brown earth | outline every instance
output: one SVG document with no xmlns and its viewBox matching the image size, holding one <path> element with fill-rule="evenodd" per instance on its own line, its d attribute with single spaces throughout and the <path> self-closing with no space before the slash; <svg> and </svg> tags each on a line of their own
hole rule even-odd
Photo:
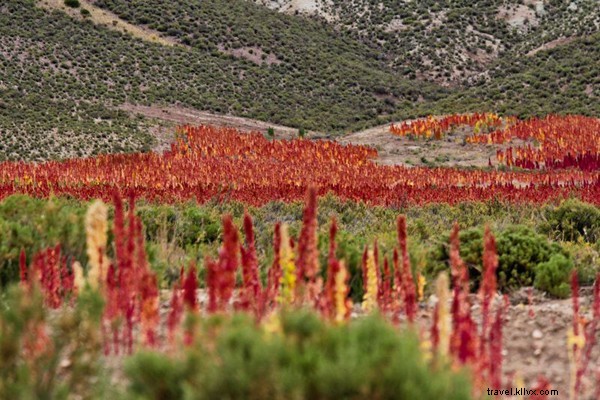
<svg viewBox="0 0 600 400">
<path fill-rule="evenodd" d="M 563 37 L 553 40 L 542 45 L 541 46 L 530 51 L 526 54 L 528 57 L 532 56 L 541 51 L 555 48 L 559 46 L 565 45 L 572 42 L 578 38 L 576 36 L 572 36 L 570 37 Z"/>
<path fill-rule="evenodd" d="M 522 288 L 518 291 L 509 295 L 510 304 L 505 314 L 503 330 L 503 382 L 506 388 L 522 387 L 533 390 L 539 377 L 542 376 L 550 382 L 550 389 L 558 390 L 558 396 L 549 396 L 547 400 L 561 400 L 570 398 L 570 362 L 567 347 L 567 334 L 572 325 L 572 299 L 548 299 L 544 293 L 528 288 Z M 586 375 L 583 380 L 583 390 L 579 400 L 598 400 L 594 396 L 596 374 L 600 374 L 600 333 L 598 331 L 596 344 L 593 349 Z M 422 303 L 418 318 L 418 326 L 424 336 L 428 337 L 432 321 L 434 300 L 430 298 L 428 302 Z M 592 287 L 581 288 L 579 299 L 581 315 L 587 320 L 591 320 Z M 476 321 L 480 321 L 480 305 L 476 295 L 471 295 L 472 313 Z M 504 397 L 504 399 L 519 400 L 529 397 Z M 495 300 L 496 307 L 503 302 L 498 295 Z M 532 294 L 530 301 L 529 290 Z"/>
<path fill-rule="evenodd" d="M 289 139 L 298 136 L 298 129 L 288 127 L 252 119 L 227 115 L 222 115 L 205 112 L 179 106 L 146 106 L 130 104 L 124 104 L 118 108 L 132 114 L 141 115 L 151 119 L 154 123 L 150 130 L 151 134 L 157 139 L 157 144 L 153 150 L 160 152 L 169 148 L 169 145 L 173 138 L 175 127 L 181 125 L 210 125 L 220 127 L 229 127 L 248 132 L 258 132 L 266 134 L 269 128 L 273 128 L 275 133 L 274 137 L 278 139 Z M 319 137 L 317 133 L 309 131 L 306 137 Z"/>
<path fill-rule="evenodd" d="M 388 124 L 343 136 L 337 139 L 340 143 L 356 144 L 372 146 L 378 150 L 379 155 L 378 162 L 387 165 L 432 166 L 479 167 L 487 167 L 489 159 L 495 160 L 496 148 L 488 146 L 464 143 L 464 139 L 471 131 L 467 129 L 458 129 L 455 133 L 448 135 L 441 140 L 428 140 L 420 139 L 414 140 L 407 137 L 400 137 L 392 134 L 389 130 L 390 125 Z"/>
</svg>

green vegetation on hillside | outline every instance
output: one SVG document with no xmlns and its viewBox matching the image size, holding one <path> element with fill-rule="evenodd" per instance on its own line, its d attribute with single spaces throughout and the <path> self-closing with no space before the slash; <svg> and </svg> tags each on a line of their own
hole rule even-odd
<svg viewBox="0 0 600 400">
<path fill-rule="evenodd" d="M 3 72 L 0 87 L 0 159 L 37 159 L 83 155 L 113 151 L 147 150 L 153 142 L 147 131 L 115 109 L 123 103 L 164 104 L 180 104 L 201 110 L 245 116 L 301 128 L 332 132 L 339 132 L 371 124 L 378 116 L 394 112 L 400 105 L 406 107 L 421 98 L 431 100 L 439 97 L 440 89 L 433 85 L 414 85 L 387 70 L 368 47 L 350 38 L 340 37 L 333 29 L 316 22 L 308 22 L 274 12 L 244 1 L 196 3 L 209 14 L 190 15 L 169 13 L 157 4 L 142 2 L 172 17 L 164 22 L 172 34 L 191 28 L 190 18 L 215 21 L 215 25 L 196 30 L 190 41 L 191 46 L 165 47 L 135 39 L 94 24 L 90 21 L 77 21 L 58 11 L 50 12 L 36 7 L 33 0 L 10 0 L 0 5 L 0 68 Z M 239 46 L 243 37 L 247 46 L 263 46 L 267 53 L 274 52 L 281 64 L 259 64 L 218 51 L 217 45 L 225 39 L 229 25 L 239 29 L 231 38 L 231 46 Z M 255 36 L 249 34 L 260 27 L 270 27 Z M 253 21 L 253 25 L 245 25 L 243 21 Z M 174 7 L 178 4 L 159 2 Z"/>
<path fill-rule="evenodd" d="M 516 59 L 545 44 L 561 38 L 582 37 L 597 32 L 600 27 L 600 9 L 596 0 L 569 2 L 558 0 L 545 1 L 541 4 L 516 0 L 486 0 L 441 2 L 433 0 L 411 1 L 375 0 L 335 0 L 323 2 L 325 12 L 335 16 L 332 23 L 347 29 L 358 39 L 384 54 L 389 64 L 397 71 L 415 77 L 420 76 L 440 82 L 456 84 L 487 69 L 492 62 L 499 58 Z"/>
<path fill-rule="evenodd" d="M 217 113 L 243 116 L 327 134 L 339 134 L 391 121 L 430 114 L 488 110 L 525 117 L 550 113 L 577 113 L 600 116 L 599 89 L 600 38 L 594 16 L 598 13 L 582 1 L 575 12 L 553 2 L 546 4 L 547 16 L 539 19 L 537 27 L 517 34 L 493 18 L 498 2 L 490 0 L 470 9 L 454 3 L 445 7 L 425 2 L 410 2 L 406 9 L 398 9 L 394 2 L 385 2 L 383 10 L 362 14 L 355 21 L 378 38 L 361 34 L 347 25 L 334 26 L 322 20 L 282 14 L 245 0 L 215 1 L 143 1 L 99 0 L 94 3 L 135 24 L 150 27 L 182 45 L 163 46 L 138 39 L 95 24 L 89 19 L 74 19 L 64 13 L 40 8 L 37 0 L 6 0 L 0 7 L 0 160 L 37 160 L 83 156 L 109 152 L 148 151 L 155 143 L 149 119 L 135 118 L 120 109 L 123 104 L 176 105 Z M 502 57 L 485 63 L 485 74 L 450 89 L 414 78 L 426 69 L 416 56 L 437 59 L 430 67 L 445 75 L 446 62 L 459 67 L 461 61 L 447 54 L 467 42 L 479 49 L 488 39 L 474 40 L 468 26 L 477 25 L 482 39 L 494 33 L 507 49 Z M 529 57 L 523 53 L 560 34 L 582 36 L 582 38 Z M 384 35 L 379 26 L 398 13 L 411 28 Z M 337 4 L 340 22 L 350 21 L 350 11 Z M 429 20 L 443 14 L 445 23 L 438 26 Z M 390 56 L 396 57 L 399 64 L 390 63 Z"/>
<path fill-rule="evenodd" d="M 521 117 L 540 116 L 550 113 L 567 114 L 600 115 L 600 62 L 600 32 L 592 35 L 555 48 L 537 53 L 531 57 L 507 57 L 496 62 L 490 70 L 488 78 L 482 79 L 473 86 L 454 93 L 432 106 L 434 113 L 474 111 L 492 109 L 507 115 L 516 115 Z"/>
</svg>

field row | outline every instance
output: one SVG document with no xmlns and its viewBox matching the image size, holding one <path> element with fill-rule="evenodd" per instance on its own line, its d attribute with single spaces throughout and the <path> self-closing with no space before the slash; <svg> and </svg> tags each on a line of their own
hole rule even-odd
<svg viewBox="0 0 600 400">
<path fill-rule="evenodd" d="M 194 199 L 200 202 L 231 199 L 258 205 L 274 200 L 292 201 L 302 199 L 307 187 L 314 186 L 320 195 L 330 192 L 344 199 L 363 201 L 373 204 L 399 206 L 412 204 L 445 203 L 454 204 L 465 201 L 503 200 L 516 203 L 541 203 L 573 196 L 594 204 L 600 204 L 600 172 L 574 169 L 538 172 L 463 170 L 446 168 L 411 168 L 379 165 L 371 160 L 378 155 L 374 149 L 361 146 L 345 146 L 329 141 L 292 140 L 288 141 L 270 140 L 257 133 L 245 134 L 233 129 L 202 127 L 182 127 L 170 150 L 162 154 L 105 155 L 91 158 L 39 163 L 8 162 L 0 164 L 0 198 L 19 192 L 43 198 L 52 195 L 67 195 L 83 199 L 101 198 L 108 201 L 114 189 L 151 201 L 172 202 Z"/>
<path fill-rule="evenodd" d="M 576 115 L 561 116 L 557 115 L 548 115 L 543 118 L 536 118 L 520 121 L 513 117 L 501 118 L 494 114 L 485 113 L 456 114 L 438 118 L 431 116 L 426 118 L 390 126 L 390 132 L 395 135 L 439 140 L 459 127 L 472 127 L 473 134 L 466 136 L 466 143 L 493 145 L 506 145 L 496 151 L 497 160 L 504 165 L 528 169 L 566 169 L 571 168 L 589 171 L 596 171 L 600 169 L 600 119 Z"/>
</svg>

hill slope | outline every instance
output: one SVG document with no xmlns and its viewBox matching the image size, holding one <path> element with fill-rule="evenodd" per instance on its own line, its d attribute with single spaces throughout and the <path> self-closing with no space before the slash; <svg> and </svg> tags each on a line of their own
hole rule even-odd
<svg viewBox="0 0 600 400">
<path fill-rule="evenodd" d="M 296 127 L 323 131 L 340 132 L 371 124 L 379 117 L 397 111 L 396 105 L 437 98 L 444 91 L 434 85 L 414 86 L 382 65 L 368 47 L 350 38 L 338 37 L 332 29 L 314 21 L 309 23 L 238 0 L 227 2 L 202 2 L 209 10 L 190 8 L 190 12 L 206 11 L 209 15 L 197 14 L 198 19 L 212 21 L 198 40 L 189 43 L 182 38 L 183 46 L 163 46 L 146 42 L 92 23 L 72 18 L 61 12 L 37 8 L 35 2 L 26 0 L 9 0 L 0 7 L 0 62 L 3 72 L 0 88 L 0 153 L 6 158 L 42 158 L 92 154 L 98 152 L 148 149 L 152 141 L 136 121 L 116 109 L 123 103 L 159 104 L 179 104 L 200 110 L 255 118 Z M 247 45 L 249 54 L 256 41 L 249 33 L 256 30 L 255 26 L 270 27 L 261 34 L 263 38 L 280 37 L 270 48 L 260 41 L 266 54 L 274 53 L 279 62 L 271 63 L 254 62 L 227 52 Z M 138 8 L 153 7 L 169 17 L 170 32 L 187 18 L 161 10 L 159 2 L 131 2 Z M 230 46 L 220 51 L 219 46 L 226 36 L 229 26 L 240 26 Z M 194 2 L 180 1 L 181 8 Z"/>
<path fill-rule="evenodd" d="M 284 0 L 255 0 L 259 3 L 284 12 L 321 17 L 333 25 L 347 30 L 356 38 L 381 52 L 390 66 L 399 72 L 449 85 L 455 85 L 472 78 L 487 70 L 488 66 L 499 58 L 523 56 L 545 46 L 592 34 L 600 29 L 600 9 L 597 0 L 584 0 L 569 2 L 558 0 L 537 1 L 533 0 L 478 0 L 472 1 L 458 0 L 443 2 L 433 0 L 413 1 L 369 0 L 314 0 L 306 1 Z"/>
<path fill-rule="evenodd" d="M 328 20 L 281 13 L 250 1 L 178 0 L 167 2 L 156 0 L 87 0 L 83 5 L 106 9 L 109 20 L 96 24 L 77 10 L 69 13 L 48 9 L 51 3 L 60 4 L 60 0 L 5 0 L 0 7 L 0 145 L 0 158 L 41 160 L 112 152 L 149 150 L 157 144 L 149 128 L 158 124 L 153 118 L 135 116 L 126 105 L 179 108 L 251 118 L 287 126 L 334 134 L 355 131 L 390 121 L 434 113 L 492 110 L 525 116 L 556 111 L 600 115 L 599 41 L 594 11 L 580 21 L 593 21 L 585 29 L 565 18 L 564 25 L 583 38 L 553 42 L 561 46 L 536 52 L 537 46 L 554 35 L 514 46 L 501 57 L 486 62 L 471 79 L 447 88 L 425 80 L 432 78 L 417 62 L 411 71 L 390 59 L 391 50 L 343 22 L 350 2 L 327 2 L 317 8 Z M 417 47 L 434 55 L 439 48 L 450 50 L 462 40 L 451 35 L 474 17 L 460 2 L 452 3 L 458 25 L 440 29 L 448 34 L 451 45 L 436 42 L 426 47 L 399 40 L 397 45 Z M 393 2 L 382 2 L 381 16 L 392 10 Z M 496 7 L 496 1 L 489 0 L 481 15 Z M 580 1 L 576 16 L 587 9 L 587 1 Z M 488 27 L 500 36 L 504 29 L 499 21 L 499 28 Z M 143 32 L 153 32 L 154 40 L 145 40 Z M 409 56 L 399 48 L 397 56 Z M 533 30 L 522 34 L 534 38 Z M 358 22 L 364 15 L 356 13 Z"/>
</svg>

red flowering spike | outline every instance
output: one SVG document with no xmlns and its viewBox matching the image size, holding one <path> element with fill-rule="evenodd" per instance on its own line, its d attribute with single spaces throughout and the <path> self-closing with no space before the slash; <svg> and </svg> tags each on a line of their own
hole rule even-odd
<svg viewBox="0 0 600 400">
<path fill-rule="evenodd" d="M 488 371 L 489 381 L 492 388 L 498 390 L 502 388 L 502 370 L 503 358 L 502 353 L 503 335 L 502 331 L 503 325 L 503 315 L 504 307 L 501 306 L 496 309 L 496 315 L 491 327 L 489 335 L 489 339 L 487 342 L 489 345 L 489 360 Z"/>
<path fill-rule="evenodd" d="M 26 254 L 24 249 L 21 249 L 19 260 L 20 280 L 20 282 L 24 285 L 28 283 L 29 278 L 29 274 L 28 267 L 26 263 Z"/>
<path fill-rule="evenodd" d="M 184 309 L 183 308 L 184 304 L 182 300 L 180 292 L 181 290 L 181 286 L 179 282 L 177 282 L 173 285 L 171 298 L 170 303 L 170 310 L 167 319 L 167 328 L 168 332 L 169 342 L 172 347 L 175 343 L 175 340 L 178 328 L 180 324 Z"/>
<path fill-rule="evenodd" d="M 219 279 L 219 274 L 218 263 L 214 261 L 209 257 L 207 256 L 204 263 L 206 270 L 206 280 L 208 297 L 207 312 L 209 313 L 213 313 L 217 311 L 219 306 L 218 303 L 218 299 L 219 295 L 218 291 Z"/>
<path fill-rule="evenodd" d="M 191 261 L 186 278 L 184 282 L 183 291 L 183 297 L 184 303 L 189 311 L 194 312 L 198 311 L 198 306 L 197 301 L 196 292 L 198 285 L 196 269 L 195 264 Z"/>
<path fill-rule="evenodd" d="M 381 283 L 382 291 L 380 308 L 384 313 L 389 312 L 392 308 L 392 286 L 391 288 L 392 277 L 388 260 L 387 258 L 384 258 L 384 264 L 382 284 Z"/>
<path fill-rule="evenodd" d="M 417 309 L 416 296 L 416 287 L 413 279 L 407 247 L 406 219 L 404 215 L 398 216 L 398 237 L 402 258 L 402 269 L 404 289 L 404 299 L 405 311 L 409 322 L 412 323 L 415 318 Z"/>
<path fill-rule="evenodd" d="M 488 354 L 487 350 L 488 340 L 488 336 L 491 340 L 492 333 L 489 331 L 490 319 L 490 310 L 492 302 L 496 292 L 496 270 L 498 266 L 498 257 L 496 251 L 496 246 L 495 239 L 487 226 L 484 235 L 483 266 L 483 278 L 479 293 L 482 304 L 482 327 L 480 337 L 480 352 L 479 357 L 483 367 L 488 363 Z"/>
<path fill-rule="evenodd" d="M 532 391 L 535 393 L 529 397 L 529 400 L 546 400 L 549 398 L 547 393 L 549 393 L 548 389 L 550 388 L 550 383 L 544 376 L 538 376 L 537 382 Z"/>
<path fill-rule="evenodd" d="M 317 195 L 314 187 L 310 187 L 307 192 L 307 197 L 303 215 L 303 223 L 298 242 L 298 257 L 296 265 L 297 279 L 297 299 L 302 302 L 309 302 L 316 303 L 321 289 L 317 279 L 319 271 L 317 240 Z"/>
<path fill-rule="evenodd" d="M 242 263 L 242 269 L 243 287 L 240 294 L 240 299 L 238 303 L 238 307 L 245 310 L 251 310 L 257 318 L 261 318 L 264 307 L 263 301 L 262 288 L 259 276 L 258 263 L 255 246 L 255 241 L 251 216 L 246 212 L 244 216 L 245 247 L 240 246 L 241 259 Z"/>
<path fill-rule="evenodd" d="M 66 257 L 63 256 L 61 259 L 60 266 L 61 291 L 61 297 L 66 298 L 74 293 L 74 289 L 75 285 L 74 280 L 74 272 L 72 268 L 73 267 L 69 267 Z"/>
<path fill-rule="evenodd" d="M 218 269 L 218 273 L 215 279 L 216 283 L 218 307 L 219 311 L 224 311 L 232 297 L 235 287 L 236 282 L 235 278 L 238 265 L 239 251 L 239 241 L 238 232 L 234 225 L 230 215 L 223 216 L 223 243 L 219 251 Z"/>
<path fill-rule="evenodd" d="M 335 298 L 336 276 L 340 269 L 340 264 L 336 257 L 336 249 L 337 247 L 335 239 L 337 231 L 337 224 L 335 218 L 332 218 L 330 227 L 329 236 L 328 266 L 327 273 L 327 279 L 325 287 L 325 292 L 322 300 L 321 311 L 324 315 L 332 319 L 335 318 L 336 311 L 335 304 Z"/>
<path fill-rule="evenodd" d="M 151 347 L 155 347 L 158 343 L 158 339 L 156 333 L 160 321 L 159 312 L 159 295 L 156 275 L 148 270 L 144 270 L 140 280 L 140 299 L 141 317 L 140 315 L 142 329 L 145 334 L 145 344 Z"/>
<path fill-rule="evenodd" d="M 267 290 L 265 292 L 265 299 L 264 303 L 267 311 L 271 310 L 275 305 L 277 301 L 277 297 L 279 296 L 279 289 L 281 280 L 282 272 L 280 261 L 281 253 L 281 225 L 278 221 L 275 226 L 273 243 L 274 251 L 274 257 L 272 265 L 268 272 Z"/>
<path fill-rule="evenodd" d="M 368 250 L 368 246 L 365 246 L 365 248 L 363 252 L 361 265 L 362 267 L 363 288 L 363 290 L 365 294 L 368 290 L 368 273 L 367 266 Z"/>
<path fill-rule="evenodd" d="M 394 293 L 393 308 L 393 315 L 392 320 L 396 323 L 398 322 L 403 302 L 404 295 L 402 271 L 400 267 L 398 250 L 394 247 L 392 262 L 393 260 L 394 285 L 393 289 Z"/>
</svg>

